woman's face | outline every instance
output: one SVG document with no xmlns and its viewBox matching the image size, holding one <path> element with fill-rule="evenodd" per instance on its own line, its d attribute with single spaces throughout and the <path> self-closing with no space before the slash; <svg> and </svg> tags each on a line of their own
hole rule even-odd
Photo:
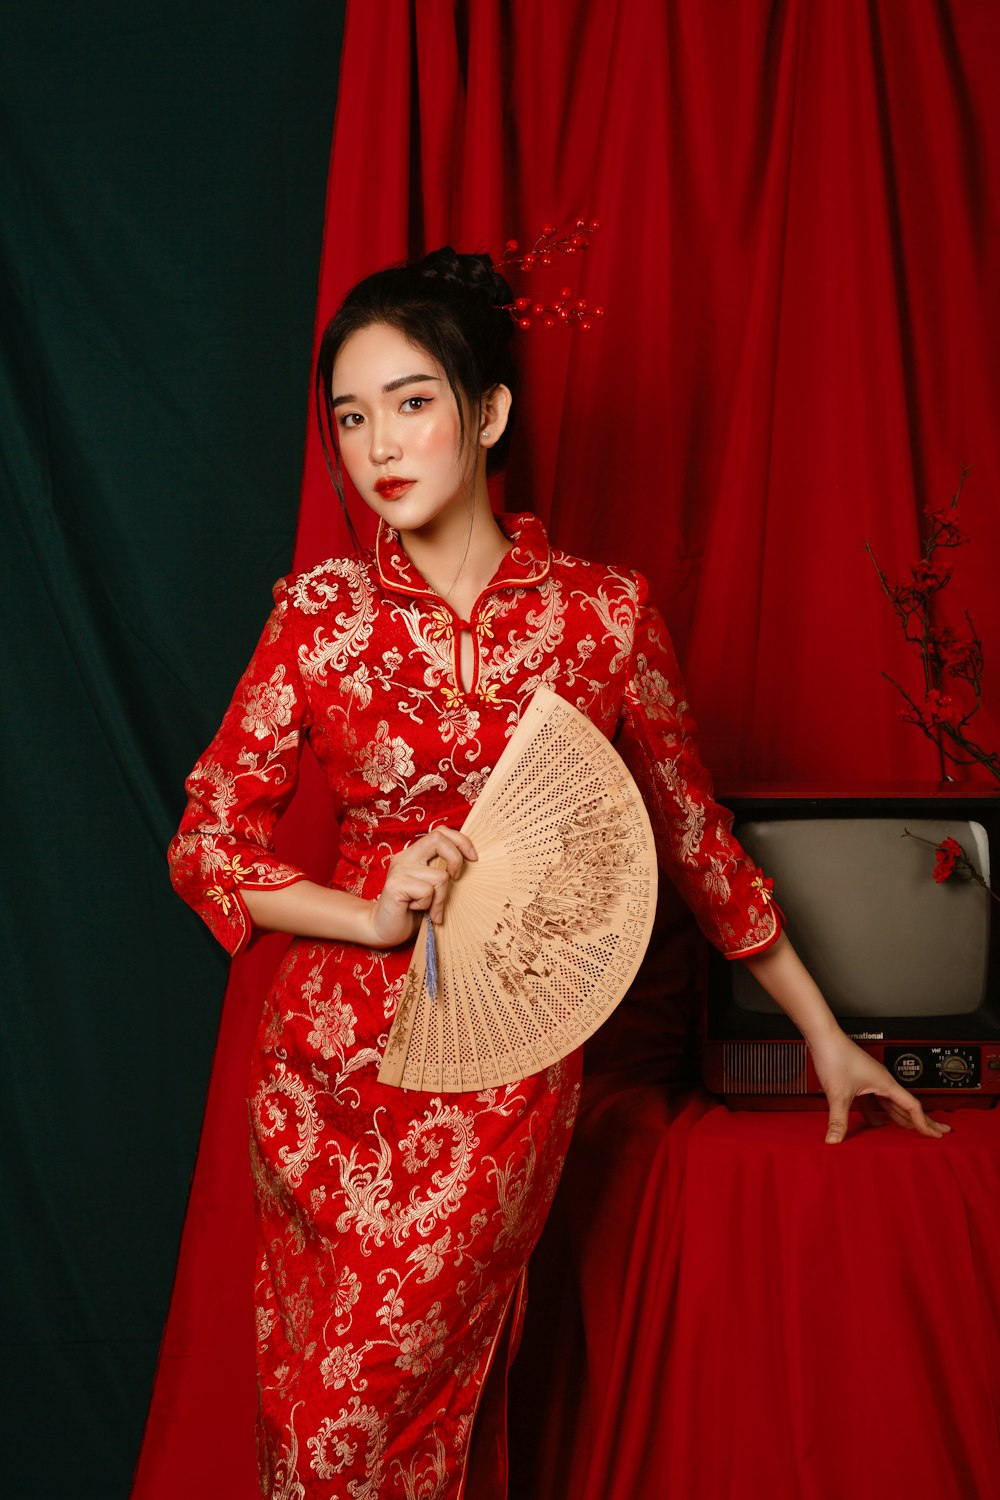
<svg viewBox="0 0 1000 1500">
<path fill-rule="evenodd" d="M 422 529 L 454 507 L 467 508 L 474 483 L 477 453 L 475 443 L 460 452 L 461 434 L 458 409 L 443 367 L 424 349 L 409 342 L 399 331 L 380 322 L 355 332 L 342 344 L 332 371 L 332 396 L 341 460 L 365 504 L 399 531 Z M 469 410 L 465 419 L 468 433 L 474 414 Z"/>
</svg>

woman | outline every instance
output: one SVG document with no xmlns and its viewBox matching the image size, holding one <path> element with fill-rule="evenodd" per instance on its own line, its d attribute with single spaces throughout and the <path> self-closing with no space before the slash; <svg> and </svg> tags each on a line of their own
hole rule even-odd
<svg viewBox="0 0 1000 1500">
<path fill-rule="evenodd" d="M 486 476 L 504 461 L 512 419 L 511 290 L 486 258 L 442 249 L 414 265 L 378 272 L 353 289 L 324 334 L 317 371 L 318 402 L 337 488 L 342 463 L 380 524 L 374 551 L 329 561 L 276 585 L 274 610 L 217 736 L 188 779 L 190 801 L 171 853 L 175 885 L 233 954 L 263 929 L 294 935 L 270 992 L 255 1046 L 249 1098 L 261 1245 L 258 1291 L 259 1453 L 262 1493 L 273 1500 L 485 1497 L 506 1493 L 502 1391 L 528 1263 L 558 1179 L 577 1108 L 579 1053 L 515 1086 L 441 1097 L 381 1086 L 376 1075 L 420 919 L 444 920 L 449 883 L 477 853 L 459 829 L 531 694 L 543 682 L 581 708 L 620 747 L 643 791 L 656 829 L 659 856 L 714 944 L 747 964 L 805 1035 L 830 1104 L 828 1142 L 842 1140 L 852 1099 L 877 1094 L 889 1118 L 935 1138 L 947 1131 L 842 1032 L 785 938 L 768 883 L 730 834 L 731 818 L 712 798 L 669 638 L 638 574 L 554 552 L 534 516 L 492 516 Z M 339 861 L 329 889 L 274 857 L 271 833 L 295 786 L 299 751 L 307 735 L 327 774 L 340 817 Z"/>
</svg>

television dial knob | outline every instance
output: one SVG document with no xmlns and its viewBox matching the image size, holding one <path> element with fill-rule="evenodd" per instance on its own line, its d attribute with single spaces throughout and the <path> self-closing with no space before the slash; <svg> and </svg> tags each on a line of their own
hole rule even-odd
<svg viewBox="0 0 1000 1500">
<path fill-rule="evenodd" d="M 943 1077 L 950 1081 L 959 1081 L 967 1077 L 970 1071 L 970 1066 L 967 1060 L 960 1054 L 951 1054 L 942 1058 L 939 1063 L 939 1068 Z"/>
</svg>

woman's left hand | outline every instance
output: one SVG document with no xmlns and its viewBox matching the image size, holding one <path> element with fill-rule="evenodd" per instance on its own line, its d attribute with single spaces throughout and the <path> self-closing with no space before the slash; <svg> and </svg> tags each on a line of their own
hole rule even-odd
<svg viewBox="0 0 1000 1500">
<path fill-rule="evenodd" d="M 868 1124 L 884 1125 L 887 1117 L 903 1127 L 933 1138 L 940 1138 L 951 1130 L 951 1126 L 931 1119 L 925 1112 L 918 1098 L 895 1080 L 884 1066 L 873 1058 L 840 1030 L 833 1030 L 819 1041 L 809 1041 L 809 1047 L 816 1072 L 829 1104 L 829 1120 L 826 1143 L 839 1143 L 847 1133 L 849 1111 L 856 1100 Z M 884 1116 L 878 1113 L 876 1103 L 881 1106 Z"/>
</svg>

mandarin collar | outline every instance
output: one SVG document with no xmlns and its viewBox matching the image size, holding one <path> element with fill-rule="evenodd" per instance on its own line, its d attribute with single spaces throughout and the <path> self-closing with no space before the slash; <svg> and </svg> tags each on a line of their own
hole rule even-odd
<svg viewBox="0 0 1000 1500">
<path fill-rule="evenodd" d="M 504 588 L 522 588 L 538 586 L 551 572 L 551 551 L 545 529 L 540 519 L 531 513 L 497 514 L 496 519 L 502 531 L 513 543 L 511 550 L 503 557 L 496 573 L 483 592 L 487 593 Z M 412 596 L 434 598 L 438 597 L 410 560 L 402 547 L 398 532 L 380 518 L 375 547 L 375 557 L 381 583 L 387 588 Z"/>
</svg>

